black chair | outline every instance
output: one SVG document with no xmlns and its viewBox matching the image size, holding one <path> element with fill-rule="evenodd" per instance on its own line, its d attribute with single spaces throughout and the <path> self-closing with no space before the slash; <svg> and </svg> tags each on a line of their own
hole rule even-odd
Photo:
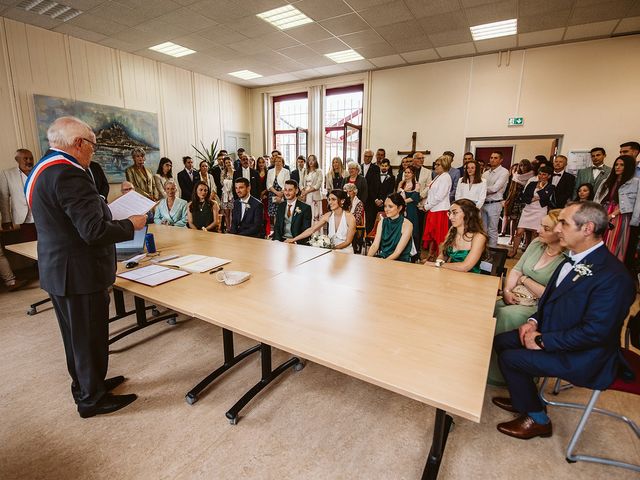
<svg viewBox="0 0 640 480">
<path fill-rule="evenodd" d="M 500 296 L 507 272 L 505 265 L 507 258 L 508 250 L 502 248 L 488 247 L 486 258 L 481 262 L 480 267 L 481 273 L 483 274 L 500 277 L 500 288 L 498 293 Z"/>
</svg>

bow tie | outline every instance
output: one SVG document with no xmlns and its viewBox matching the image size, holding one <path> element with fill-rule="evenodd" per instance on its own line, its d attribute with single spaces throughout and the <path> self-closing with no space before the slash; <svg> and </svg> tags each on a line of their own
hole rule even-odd
<svg viewBox="0 0 640 480">
<path fill-rule="evenodd" d="M 569 255 L 569 254 L 564 253 L 565 258 L 565 262 L 567 262 L 571 264 L 571 265 L 575 265 L 576 263 L 576 261 L 572 259 Z"/>
<path fill-rule="evenodd" d="M 555 173 L 551 176 L 556 177 L 560 177 L 563 175 L 559 173 Z"/>
<path fill-rule="evenodd" d="M 592 168 L 593 170 L 597 170 L 602 171 L 603 169 L 603 167 L 601 166 L 597 167 L 599 166 L 593 166 Z"/>
</svg>

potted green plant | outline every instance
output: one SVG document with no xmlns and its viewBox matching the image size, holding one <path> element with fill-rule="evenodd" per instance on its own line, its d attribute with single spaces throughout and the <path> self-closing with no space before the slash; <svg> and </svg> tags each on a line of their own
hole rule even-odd
<svg viewBox="0 0 640 480">
<path fill-rule="evenodd" d="M 218 148 L 218 138 L 212 142 L 210 147 L 207 147 L 201 140 L 201 147 L 200 149 L 192 145 L 192 146 L 197 153 L 196 156 L 199 161 L 205 160 L 209 165 L 209 169 L 216 165 L 216 160 L 219 149 Z"/>
</svg>

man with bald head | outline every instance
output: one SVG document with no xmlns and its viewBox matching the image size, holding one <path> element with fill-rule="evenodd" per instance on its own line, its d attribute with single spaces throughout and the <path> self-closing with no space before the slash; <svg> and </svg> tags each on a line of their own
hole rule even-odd
<svg viewBox="0 0 640 480">
<path fill-rule="evenodd" d="M 136 215 L 124 220 L 113 220 L 106 202 L 100 195 L 88 170 L 96 147 L 96 138 L 91 128 L 85 123 L 75 117 L 61 117 L 53 122 L 47 132 L 50 148 L 32 170 L 25 184 L 25 196 L 32 211 L 38 234 L 38 256 L 41 288 L 48 292 L 55 310 L 62 336 L 66 355 L 67 368 L 72 380 L 71 391 L 81 417 L 86 418 L 119 410 L 136 399 L 135 395 L 114 395 L 107 393 L 125 380 L 122 376 L 105 379 L 108 366 L 108 341 L 109 289 L 115 280 L 116 261 L 114 243 L 133 239 L 134 230 L 142 229 L 146 222 L 146 215 Z"/>
<path fill-rule="evenodd" d="M 17 150 L 14 157 L 17 164 L 15 167 L 4 170 L 0 176 L 0 213 L 2 217 L 2 226 L 3 230 L 11 230 L 14 226 L 19 226 L 19 242 L 35 241 L 37 237 L 32 214 L 30 209 L 27 204 L 24 192 L 24 185 L 28 176 L 32 169 L 34 164 L 34 160 L 32 152 L 27 149 L 22 148 Z"/>
<path fill-rule="evenodd" d="M 378 165 L 372 162 L 374 155 L 373 151 L 370 149 L 366 149 L 363 153 L 363 161 L 361 166 L 363 175 L 367 183 L 367 197 L 365 203 L 365 214 L 366 230 L 368 231 L 373 228 L 378 210 L 375 201 L 377 197 L 377 193 L 380 186 L 380 169 Z M 382 151 L 378 148 L 378 152 Z"/>
</svg>

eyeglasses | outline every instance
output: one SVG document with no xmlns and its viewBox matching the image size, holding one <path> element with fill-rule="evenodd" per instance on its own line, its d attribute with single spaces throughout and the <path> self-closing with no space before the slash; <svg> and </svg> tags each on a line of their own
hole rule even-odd
<svg viewBox="0 0 640 480">
<path fill-rule="evenodd" d="M 95 150 L 98 144 L 88 139 L 81 137 L 81 140 L 88 142 L 92 146 L 93 150 Z"/>
</svg>

